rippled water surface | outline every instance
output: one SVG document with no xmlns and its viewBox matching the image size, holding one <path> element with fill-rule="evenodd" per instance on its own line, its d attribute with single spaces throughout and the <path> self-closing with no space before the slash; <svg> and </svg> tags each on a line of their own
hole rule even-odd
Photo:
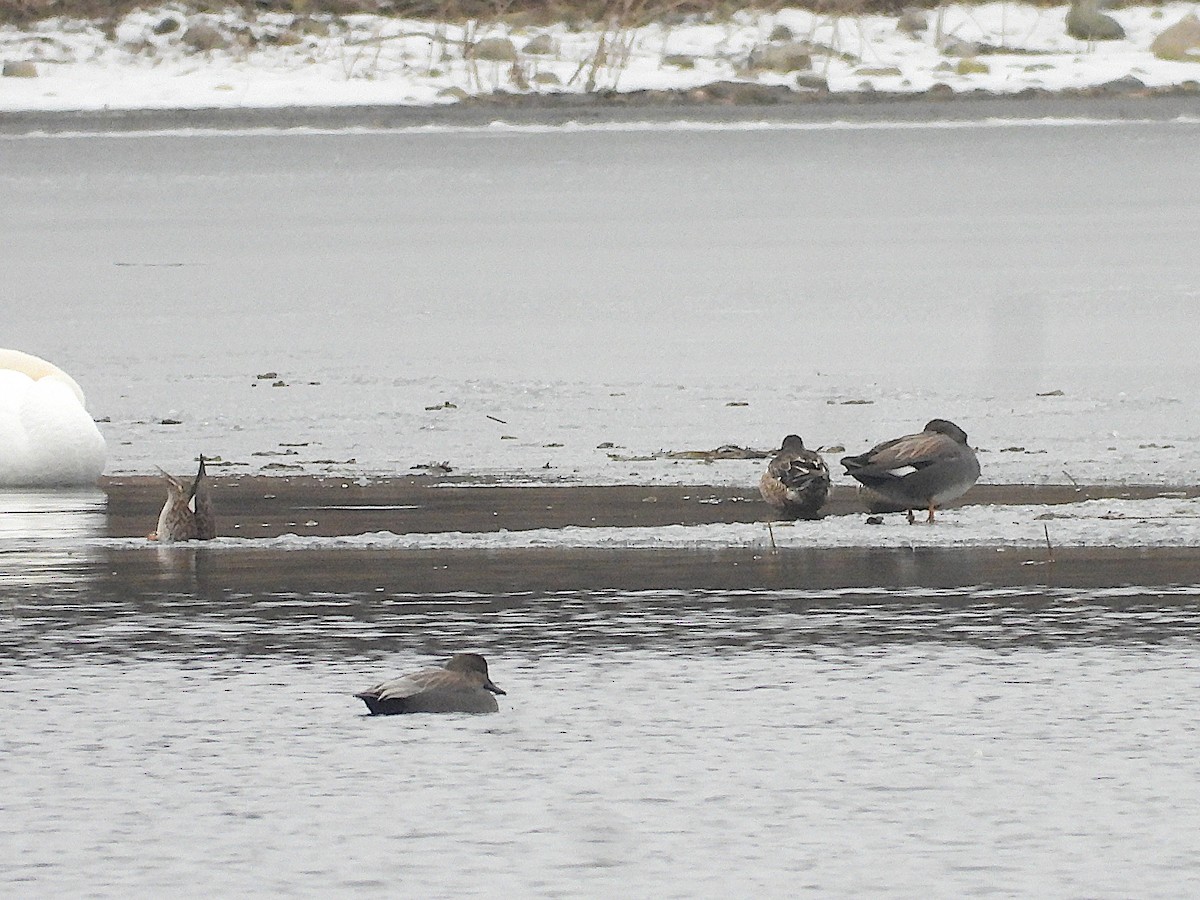
<svg viewBox="0 0 1200 900">
<path fill-rule="evenodd" d="M 743 896 L 761 894 L 1182 896 L 1200 889 L 1195 701 L 1199 689 L 1200 586 L 883 588 L 716 591 L 515 591 L 400 594 L 376 587 L 380 573 L 368 567 L 338 590 L 279 590 L 299 556 L 258 557 L 246 590 L 205 574 L 223 558 L 194 550 L 39 549 L 36 533 L 0 582 L 0 894 L 129 896 L 277 894 Z M 506 694 L 497 715 L 370 718 L 351 693 L 387 676 L 437 662 L 460 647 L 483 651 Z M 87 530 L 87 506 L 69 514 Z"/>
</svg>

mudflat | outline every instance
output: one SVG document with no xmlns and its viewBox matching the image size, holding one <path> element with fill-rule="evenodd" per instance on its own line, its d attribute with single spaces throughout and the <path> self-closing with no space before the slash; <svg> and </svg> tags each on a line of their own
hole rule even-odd
<svg viewBox="0 0 1200 900">
<path fill-rule="evenodd" d="M 770 590 L 913 586 L 954 588 L 968 585 L 1086 587 L 1191 584 L 1200 577 L 1200 548 L 950 548 L 903 550 L 864 548 L 836 549 L 590 550 L 548 548 L 508 550 L 219 549 L 194 543 L 163 548 L 166 556 L 137 548 L 113 550 L 104 565 L 131 589 L 167 581 L 219 591 L 370 591 L 388 594 L 433 594 L 468 591 L 492 596 L 534 591 L 653 590 Z M 220 535 L 263 538 L 286 534 L 333 536 L 388 531 L 396 533 L 483 532 L 576 526 L 646 526 L 773 521 L 773 514 L 752 489 L 707 486 L 577 485 L 507 486 L 479 481 L 409 477 L 358 483 L 349 479 L 305 477 L 213 478 L 212 489 Z M 964 504 L 1059 504 L 1090 499 L 1200 496 L 1200 488 L 1120 485 L 978 485 L 965 496 Z M 106 478 L 108 535 L 136 539 L 152 530 L 165 493 L 158 478 L 140 476 Z M 854 489 L 837 486 L 825 511 L 835 515 L 866 511 Z"/>
</svg>

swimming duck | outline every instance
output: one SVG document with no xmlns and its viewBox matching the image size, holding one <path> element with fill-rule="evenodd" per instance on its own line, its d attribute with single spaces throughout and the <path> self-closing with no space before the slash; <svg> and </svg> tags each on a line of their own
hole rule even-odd
<svg viewBox="0 0 1200 900">
<path fill-rule="evenodd" d="M 84 395 L 78 384 L 65 372 L 46 360 L 17 350 L 0 349 L 0 486 L 9 487 L 89 485 L 95 483 L 102 472 L 106 461 L 105 440 L 85 407 Z"/>
<path fill-rule="evenodd" d="M 886 501 L 905 510 L 910 524 L 915 521 L 913 510 L 917 508 L 928 509 L 927 522 L 933 523 L 935 507 L 961 497 L 979 478 L 980 468 L 975 452 L 968 446 L 966 433 L 954 423 L 941 419 L 929 421 L 921 433 L 907 435 L 881 443 L 862 455 L 844 457 L 841 461 L 848 474 Z"/>
<path fill-rule="evenodd" d="M 167 483 L 168 496 L 160 513 L 157 530 L 150 537 L 163 543 L 192 540 L 209 540 L 216 536 L 215 516 L 207 484 L 204 458 L 201 454 L 198 472 L 191 487 L 163 470 L 159 469 Z"/>
<path fill-rule="evenodd" d="M 364 701 L 372 715 L 387 715 L 405 713 L 436 712 L 490 713 L 498 711 L 499 707 L 495 696 L 507 693 L 490 680 L 486 662 L 483 656 L 473 653 L 457 653 L 441 668 L 425 669 L 384 682 L 354 695 Z"/>
<path fill-rule="evenodd" d="M 797 518 L 815 518 L 828 496 L 830 485 L 830 475 L 825 462 L 817 452 L 805 448 L 802 438 L 794 433 L 785 437 L 779 450 L 760 479 L 760 494 L 766 503 L 783 514 Z"/>
</svg>

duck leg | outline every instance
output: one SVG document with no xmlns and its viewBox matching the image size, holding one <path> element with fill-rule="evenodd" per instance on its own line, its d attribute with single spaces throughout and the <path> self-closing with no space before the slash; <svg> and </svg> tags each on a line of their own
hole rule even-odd
<svg viewBox="0 0 1200 900">
<path fill-rule="evenodd" d="M 935 520 L 934 515 L 934 511 L 935 507 L 933 502 L 931 501 L 928 508 L 928 514 L 927 523 L 930 524 L 934 523 Z"/>
<path fill-rule="evenodd" d="M 907 511 L 907 516 L 908 524 L 913 525 L 915 522 L 915 517 L 912 509 L 910 507 Z"/>
</svg>

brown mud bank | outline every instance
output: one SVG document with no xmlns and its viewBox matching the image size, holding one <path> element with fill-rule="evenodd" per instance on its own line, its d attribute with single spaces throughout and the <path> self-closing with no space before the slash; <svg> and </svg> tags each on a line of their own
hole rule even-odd
<svg viewBox="0 0 1200 900">
<path fill-rule="evenodd" d="M 395 533 L 487 532 L 569 527 L 645 527 L 779 521 L 777 516 L 760 499 L 757 489 L 690 485 L 641 486 L 513 485 L 462 478 L 402 477 L 358 483 L 350 478 L 305 476 L 285 477 L 213 477 L 211 487 L 221 536 L 266 538 L 288 533 L 326 537 L 388 531 Z M 958 505 L 1020 505 L 1069 503 L 1095 499 L 1139 499 L 1200 496 L 1200 488 L 1145 485 L 975 485 Z M 162 478 L 154 476 L 106 477 L 100 485 L 107 495 L 108 534 L 112 537 L 138 537 L 153 531 L 166 494 Z M 867 511 L 853 487 L 835 486 L 822 514 L 843 515 Z"/>
<path fill-rule="evenodd" d="M 561 591 L 763 591 L 863 589 L 914 586 L 951 589 L 969 586 L 1083 588 L 1195 584 L 1200 576 L 1200 548 L 1060 549 L 1000 547 L 899 550 L 864 548 L 821 549 L 627 550 L 530 549 L 486 550 L 230 549 L 195 543 L 159 547 L 147 541 L 146 548 L 110 549 L 97 567 L 96 577 L 118 580 L 127 592 L 174 591 L 218 597 L 236 593 L 368 593 L 381 595 L 477 594 L 490 597 Z M 477 532 L 575 526 L 639 526 L 770 521 L 770 511 L 752 490 L 703 486 L 505 487 L 405 477 L 362 486 L 343 479 L 246 477 L 214 479 L 213 490 L 222 535 L 266 537 L 289 533 L 330 536 L 389 530 L 396 533 Z M 1055 504 L 1089 499 L 1200 495 L 1200 489 L 1141 486 L 1061 486 L 979 485 L 967 495 L 967 504 Z M 152 529 L 163 492 L 158 478 L 107 478 L 109 534 L 120 538 L 141 535 Z M 854 490 L 842 486 L 834 490 L 827 512 L 842 515 L 862 510 Z"/>
</svg>

